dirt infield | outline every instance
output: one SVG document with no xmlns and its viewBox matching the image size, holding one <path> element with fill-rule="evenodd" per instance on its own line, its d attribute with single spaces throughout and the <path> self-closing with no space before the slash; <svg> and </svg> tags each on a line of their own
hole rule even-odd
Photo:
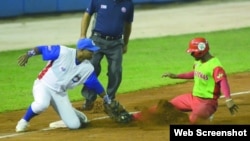
<svg viewBox="0 0 250 141">
<path fill-rule="evenodd" d="M 1 126 L 0 135 L 0 140 L 13 141 L 22 141 L 27 140 L 45 141 L 43 140 L 60 141 L 76 140 L 97 141 L 101 140 L 104 141 L 116 140 L 123 141 L 150 141 L 154 140 L 161 141 L 169 141 L 169 125 L 165 124 L 161 125 L 153 124 L 143 124 L 133 123 L 125 125 L 122 125 L 115 123 L 109 119 L 105 119 L 95 120 L 90 123 L 87 128 L 71 131 L 65 128 L 46 131 L 42 130 L 48 128 L 49 123 L 60 119 L 50 107 L 49 109 L 39 116 L 34 118 L 29 128 L 29 132 L 22 134 L 16 134 L 14 131 L 15 126 L 20 117 L 25 111 L 19 111 L 1 114 L 0 115 Z M 229 76 L 229 81 L 235 102 L 237 103 L 240 109 L 236 116 L 231 116 L 225 105 L 223 97 L 221 98 L 218 110 L 215 114 L 214 120 L 211 124 L 250 124 L 250 110 L 249 112 L 250 104 L 249 102 L 250 98 L 250 89 L 249 87 L 250 73 L 242 73 Z M 192 87 L 192 82 L 187 82 L 187 83 L 157 88 L 150 89 L 128 93 L 123 95 L 119 95 L 118 100 L 126 106 L 129 111 L 133 111 L 154 105 L 161 99 L 169 99 L 177 95 L 190 91 Z M 98 113 L 86 112 L 86 113 L 90 120 L 100 117 L 105 117 L 106 115 L 102 113 Z M 82 102 L 78 102 L 73 104 L 76 107 L 81 106 Z M 7 138 L 7 135 L 13 135 Z"/>
<path fill-rule="evenodd" d="M 24 113 L 26 111 L 17 111 L 0 114 L 0 140 L 13 141 L 42 141 L 46 140 L 57 141 L 66 141 L 70 140 L 75 141 L 135 141 L 150 141 L 154 140 L 161 141 L 169 141 L 169 125 L 167 124 L 160 125 L 150 124 L 140 124 L 134 122 L 130 124 L 123 125 L 115 123 L 107 118 L 97 120 L 93 120 L 107 115 L 101 112 L 100 113 L 86 112 L 87 115 L 91 121 L 87 128 L 76 130 L 69 130 L 65 128 L 59 129 L 47 130 L 49 123 L 59 120 L 59 118 L 55 112 L 50 108 L 39 116 L 35 117 L 32 121 L 29 128 L 29 132 L 21 133 L 19 134 L 15 133 L 15 127 L 17 122 Z M 159 10 L 151 11 L 145 11 L 146 15 L 142 16 L 142 12 L 136 14 L 135 23 L 138 22 L 141 24 L 135 24 L 134 27 L 133 38 L 142 37 L 143 34 L 148 37 L 153 36 L 171 35 L 183 33 L 187 33 L 205 31 L 234 28 L 250 26 L 250 15 L 248 12 L 250 5 L 249 1 L 244 2 L 221 4 L 216 4 L 206 5 L 202 7 L 200 5 L 183 7 L 184 8 L 172 8 L 168 10 L 164 9 L 165 13 Z M 249 85 L 250 79 L 250 72 L 245 73 L 233 74 L 228 77 L 234 100 L 239 106 L 239 111 L 235 116 L 231 116 L 225 105 L 224 99 L 222 98 L 218 101 L 220 102 L 218 110 L 215 114 L 214 120 L 211 124 L 250 124 L 250 89 Z M 126 107 L 127 110 L 132 112 L 145 107 L 149 107 L 155 104 L 161 99 L 170 99 L 179 94 L 185 93 L 192 90 L 192 81 L 186 83 L 162 87 L 136 91 L 120 95 L 116 98 Z M 17 34 L 6 27 L 13 27 L 13 30 L 17 30 L 18 26 L 21 26 L 20 23 L 10 25 L 4 24 L 0 24 L 0 32 L 11 32 L 15 40 L 13 40 L 13 48 L 22 48 L 29 46 L 36 45 L 39 41 L 35 38 L 41 38 L 40 42 L 48 40 L 39 36 L 35 33 L 31 33 L 31 29 L 38 28 L 42 28 L 42 23 L 39 27 L 37 21 L 31 23 L 27 22 L 25 28 L 30 31 L 22 31 L 25 36 L 18 38 L 18 36 L 22 36 L 21 33 Z M 71 42 L 78 37 L 79 29 L 78 27 L 74 27 L 71 31 L 63 30 L 70 35 L 66 37 L 71 39 L 66 41 L 65 43 Z M 161 15 L 157 24 L 155 20 L 153 26 L 144 20 L 139 20 L 148 16 L 152 18 L 157 15 L 148 15 L 151 13 Z M 0 39 L 1 45 L 0 49 L 5 50 L 2 45 L 11 47 L 11 42 L 5 37 L 2 34 Z M 35 36 L 34 42 L 30 45 L 26 39 L 29 32 Z M 61 41 L 60 35 L 49 35 L 48 38 L 52 38 L 51 43 L 59 38 Z M 176 24 L 185 22 L 184 16 L 190 16 L 186 19 L 188 24 L 183 25 L 179 28 Z M 63 21 L 70 25 L 70 22 L 62 19 L 57 21 L 50 19 L 52 25 L 52 21 L 58 24 Z M 80 18 L 72 17 L 74 24 L 79 25 Z M 83 101 L 72 103 L 76 107 L 80 107 Z M 169 17 L 167 21 L 162 17 L 163 13 Z M 183 18 L 170 19 L 173 14 L 177 17 L 183 17 Z M 189 19 L 196 19 L 196 22 L 190 23 Z M 196 26 L 197 28 L 190 30 L 190 27 Z M 42 35 L 46 34 L 45 31 L 41 31 Z M 31 24 L 36 26 L 30 27 L 27 26 Z M 25 46 L 19 46 L 21 42 Z M 56 33 L 60 34 L 58 28 Z M 11 40 L 11 35 L 7 38 Z M 54 38 L 50 36 L 55 36 L 57 39 Z M 74 34 L 70 34 L 73 30 Z M 179 16 L 176 13 L 182 14 Z M 158 29 L 160 26 L 162 30 Z M 209 21 L 209 23 L 204 21 Z"/>
</svg>

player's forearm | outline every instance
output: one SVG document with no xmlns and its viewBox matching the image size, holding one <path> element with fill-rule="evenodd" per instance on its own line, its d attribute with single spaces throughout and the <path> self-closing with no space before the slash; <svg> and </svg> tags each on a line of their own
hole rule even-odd
<svg viewBox="0 0 250 141">
<path fill-rule="evenodd" d="M 194 71 L 189 72 L 180 74 L 177 75 L 177 78 L 182 79 L 193 79 L 194 77 Z"/>
<path fill-rule="evenodd" d="M 84 85 L 87 89 L 92 90 L 102 98 L 104 98 L 104 97 L 106 94 L 106 92 L 104 88 L 98 79 L 95 73 L 96 72 L 92 72 L 91 74 L 84 83 Z"/>
<path fill-rule="evenodd" d="M 27 52 L 27 56 L 30 57 L 37 55 L 41 54 L 40 53 L 39 49 L 37 48 L 39 47 L 36 47 L 28 51 Z"/>
<path fill-rule="evenodd" d="M 230 93 L 230 88 L 227 80 L 226 79 L 222 79 L 220 82 L 221 92 L 225 97 L 226 99 L 230 99 L 231 98 Z"/>
<path fill-rule="evenodd" d="M 193 71 L 191 72 L 179 74 L 169 73 L 168 72 L 163 74 L 162 77 L 168 77 L 174 79 L 193 79 L 194 77 L 194 72 Z"/>
</svg>

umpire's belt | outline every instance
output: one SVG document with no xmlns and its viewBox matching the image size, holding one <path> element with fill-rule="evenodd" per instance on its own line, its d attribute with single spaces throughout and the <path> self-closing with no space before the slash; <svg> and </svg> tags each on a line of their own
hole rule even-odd
<svg viewBox="0 0 250 141">
<path fill-rule="evenodd" d="M 97 32 L 93 32 L 92 35 L 95 36 L 101 37 L 102 39 L 109 40 L 117 40 L 122 38 L 122 35 L 118 36 L 110 36 L 102 35 L 102 34 Z"/>
</svg>

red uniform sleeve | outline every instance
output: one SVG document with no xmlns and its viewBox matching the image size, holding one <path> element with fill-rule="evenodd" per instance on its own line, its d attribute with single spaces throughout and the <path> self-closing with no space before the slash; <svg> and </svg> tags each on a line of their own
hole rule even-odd
<svg viewBox="0 0 250 141">
<path fill-rule="evenodd" d="M 177 78 L 184 79 L 193 79 L 194 77 L 194 71 L 189 72 L 176 75 L 179 77 Z"/>
<path fill-rule="evenodd" d="M 215 82 L 219 84 L 220 86 L 220 90 L 223 95 L 227 98 L 230 98 L 230 89 L 227 78 L 226 74 L 223 68 L 221 67 L 217 67 L 214 69 L 214 73 L 213 75 Z"/>
</svg>

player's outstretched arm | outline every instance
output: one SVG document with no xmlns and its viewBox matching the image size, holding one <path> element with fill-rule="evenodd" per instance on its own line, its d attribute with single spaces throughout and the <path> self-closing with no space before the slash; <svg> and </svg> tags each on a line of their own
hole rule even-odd
<svg viewBox="0 0 250 141">
<path fill-rule="evenodd" d="M 169 72 L 163 74 L 162 77 L 168 77 L 174 79 L 193 79 L 194 77 L 194 71 L 191 71 L 189 72 L 178 74 L 169 73 Z"/>
</svg>

